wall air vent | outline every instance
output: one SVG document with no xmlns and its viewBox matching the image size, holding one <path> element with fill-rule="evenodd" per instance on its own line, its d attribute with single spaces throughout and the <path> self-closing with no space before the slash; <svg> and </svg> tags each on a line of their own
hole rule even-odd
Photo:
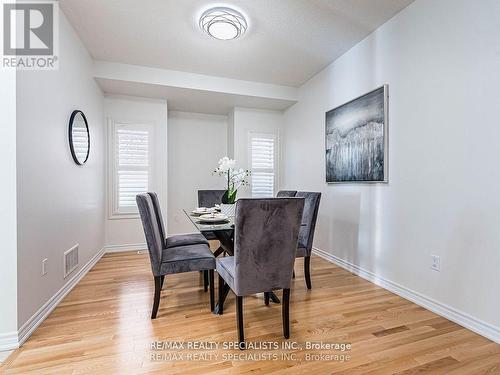
<svg viewBox="0 0 500 375">
<path fill-rule="evenodd" d="M 76 244 L 75 246 L 68 250 L 64 253 L 64 279 L 78 267 L 78 256 L 79 244 Z"/>
</svg>

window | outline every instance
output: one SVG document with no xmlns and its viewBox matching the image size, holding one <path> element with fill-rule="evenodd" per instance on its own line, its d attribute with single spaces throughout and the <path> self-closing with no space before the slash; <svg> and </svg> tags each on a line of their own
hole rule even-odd
<svg viewBox="0 0 500 375">
<path fill-rule="evenodd" d="M 250 140 L 251 158 L 252 180 L 251 188 L 252 192 L 252 197 L 273 197 L 275 192 L 276 180 L 277 161 L 276 138 L 276 134 L 258 134 L 250 133 Z"/>
<path fill-rule="evenodd" d="M 116 217 L 123 218 L 124 216 L 137 217 L 138 211 L 135 198 L 137 194 L 147 192 L 152 187 L 152 163 L 153 125 L 124 124 L 113 123 L 111 127 L 111 135 L 112 143 L 110 146 L 110 153 L 112 169 L 112 175 L 111 192 L 112 198 L 111 217 Z"/>
</svg>

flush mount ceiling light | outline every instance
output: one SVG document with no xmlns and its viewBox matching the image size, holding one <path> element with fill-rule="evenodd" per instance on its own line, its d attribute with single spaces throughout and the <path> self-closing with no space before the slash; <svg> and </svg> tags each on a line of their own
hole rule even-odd
<svg viewBox="0 0 500 375">
<path fill-rule="evenodd" d="M 209 35 L 215 39 L 226 40 L 236 39 L 244 34 L 247 28 L 247 22 L 244 16 L 239 12 L 233 9 L 226 7 L 216 7 L 206 10 L 201 16 L 199 22 L 200 27 Z"/>
</svg>

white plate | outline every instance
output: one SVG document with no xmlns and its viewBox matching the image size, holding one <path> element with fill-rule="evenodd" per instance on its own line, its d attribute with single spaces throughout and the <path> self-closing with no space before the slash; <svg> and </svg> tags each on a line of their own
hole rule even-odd
<svg viewBox="0 0 500 375">
<path fill-rule="evenodd" d="M 219 222 L 228 220 L 228 216 L 223 214 L 216 214 L 212 216 L 212 214 L 204 214 L 199 217 L 200 221 L 211 223 L 214 222 Z"/>
</svg>

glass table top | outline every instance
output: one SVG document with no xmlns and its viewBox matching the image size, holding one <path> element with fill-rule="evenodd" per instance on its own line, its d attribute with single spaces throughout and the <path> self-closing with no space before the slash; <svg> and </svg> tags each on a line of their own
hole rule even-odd
<svg viewBox="0 0 500 375">
<path fill-rule="evenodd" d="M 201 223 L 199 217 L 191 212 L 193 211 L 189 209 L 183 209 L 184 212 L 190 220 L 200 232 L 208 232 L 221 231 L 234 230 L 234 217 L 230 216 L 227 222 L 221 223 Z"/>
</svg>

